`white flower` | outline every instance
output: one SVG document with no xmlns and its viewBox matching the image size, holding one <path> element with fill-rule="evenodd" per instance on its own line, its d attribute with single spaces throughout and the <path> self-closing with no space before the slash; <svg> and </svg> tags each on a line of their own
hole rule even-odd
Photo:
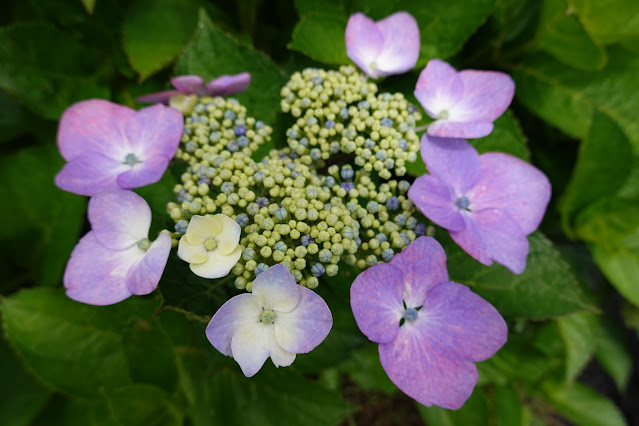
<svg viewBox="0 0 639 426">
<path fill-rule="evenodd" d="M 190 268 L 196 275 L 206 278 L 219 278 L 227 275 L 240 258 L 242 250 L 239 243 L 241 227 L 229 217 L 221 214 L 211 216 L 192 216 L 185 235 L 179 240 L 178 255 L 182 260 L 190 263 Z"/>
</svg>

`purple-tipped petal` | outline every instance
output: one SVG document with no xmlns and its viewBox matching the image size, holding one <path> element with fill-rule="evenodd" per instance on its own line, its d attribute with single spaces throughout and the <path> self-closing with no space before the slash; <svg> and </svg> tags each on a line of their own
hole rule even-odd
<svg viewBox="0 0 639 426">
<path fill-rule="evenodd" d="M 64 166 L 60 172 L 55 176 L 55 184 L 63 190 L 81 195 L 91 196 L 101 191 L 120 188 L 117 181 L 118 175 L 128 168 L 116 160 L 98 153 L 91 152 L 84 155 L 76 157 Z"/>
<path fill-rule="evenodd" d="M 117 303 L 132 295 L 126 285 L 126 277 L 130 267 L 144 254 L 135 246 L 126 250 L 116 251 L 106 248 L 99 243 L 92 232 L 88 232 L 75 247 L 67 264 L 63 280 L 68 297 L 77 301 L 94 305 L 108 305 Z"/>
<path fill-rule="evenodd" d="M 481 176 L 475 188 L 470 192 L 469 197 L 472 198 L 475 209 L 480 210 L 488 208 L 496 208 L 507 213 L 521 228 L 523 232 L 527 235 L 537 229 L 543 217 L 551 195 L 551 187 L 547 177 L 539 170 L 533 166 L 515 157 L 501 153 L 487 153 L 480 156 L 480 160 L 482 171 Z"/>
<path fill-rule="evenodd" d="M 139 110 L 126 124 L 125 129 L 129 142 L 130 152 L 137 156 L 139 160 L 144 160 L 157 155 L 162 155 L 171 159 L 176 152 L 181 139 L 183 128 L 183 116 L 178 110 L 158 104 Z"/>
<path fill-rule="evenodd" d="M 194 75 L 186 75 L 182 76 L 178 76 L 171 79 L 171 83 L 180 93 L 185 94 L 195 94 L 199 96 L 205 96 L 207 93 L 205 85 L 203 80 L 200 76 Z"/>
<path fill-rule="evenodd" d="M 445 138 L 480 138 L 489 135 L 492 131 L 494 127 L 493 123 L 488 121 L 466 122 L 442 121 L 435 121 L 429 125 L 427 132 L 430 136 Z"/>
<path fill-rule="evenodd" d="M 425 174 L 416 179 L 408 191 L 408 196 L 418 209 L 431 221 L 449 230 L 460 231 L 464 229 L 465 223 L 459 210 L 454 204 L 456 199 L 455 195 L 448 186 L 442 184 L 440 180 L 431 175 Z"/>
<path fill-rule="evenodd" d="M 463 83 L 456 70 L 446 62 L 437 59 L 429 60 L 427 65 L 421 73 L 418 79 L 414 94 L 429 116 L 437 119 L 442 111 L 448 111 L 454 104 L 460 100 L 463 95 Z"/>
<path fill-rule="evenodd" d="M 351 307 L 358 326 L 362 332 L 372 341 L 380 343 L 389 343 L 397 336 L 400 321 L 404 311 L 402 301 L 404 289 L 404 283 L 401 271 L 392 265 L 381 263 L 373 266 L 358 275 L 351 287 L 350 296 Z"/>
<path fill-rule="evenodd" d="M 232 338 L 239 326 L 246 323 L 251 324 L 259 323 L 262 310 L 262 306 L 259 298 L 252 294 L 248 293 L 244 293 L 233 297 L 223 304 L 213 316 L 206 329 L 206 335 L 211 344 L 219 351 L 225 355 L 232 356 L 231 344 Z"/>
<path fill-rule="evenodd" d="M 415 308 L 423 305 L 428 293 L 430 289 L 444 282 L 448 281 L 448 275 L 446 265 L 446 256 L 444 251 L 440 244 L 433 238 L 424 236 L 416 239 L 410 244 L 400 253 L 394 256 L 390 263 L 401 271 L 403 276 L 404 289 L 403 298 L 408 308 Z"/>
<path fill-rule="evenodd" d="M 123 189 L 132 189 L 148 185 L 159 181 L 168 167 L 170 158 L 163 155 L 157 155 L 144 160 L 143 162 L 132 167 L 127 167 L 127 170 L 120 174 L 117 178 L 117 185 Z"/>
<path fill-rule="evenodd" d="M 436 286 L 429 292 L 423 307 L 419 312 L 415 324 L 430 339 L 437 342 L 440 347 L 452 356 L 461 356 L 473 361 L 483 361 L 494 355 L 503 345 L 507 339 L 507 327 L 505 322 L 498 312 L 492 305 L 463 285 L 452 282 L 446 282 Z"/>
<path fill-rule="evenodd" d="M 420 37 L 418 24 L 413 16 L 406 12 L 397 12 L 377 22 L 376 25 L 378 29 L 382 34 L 384 42 L 382 50 L 376 59 L 376 67 L 380 75 L 400 74 L 408 71 L 416 65 L 419 56 L 420 48 Z"/>
<path fill-rule="evenodd" d="M 450 409 L 456 409 L 460 408 L 472 392 L 478 377 L 474 363 L 460 356 L 453 357 L 426 331 L 407 321 L 400 329 L 397 338 L 389 343 L 379 345 L 380 362 L 391 381 L 402 391 L 425 406 L 436 405 Z"/>
<path fill-rule="evenodd" d="M 143 295 L 148 294 L 155 290 L 160 280 L 165 268 L 171 248 L 171 237 L 165 233 L 161 233 L 155 241 L 150 246 L 142 258 L 136 264 L 132 266 L 126 278 L 127 289 L 133 294 L 138 295 Z"/>
<path fill-rule="evenodd" d="M 262 302 L 262 306 L 267 309 L 279 312 L 289 312 L 297 306 L 301 297 L 300 290 L 301 288 L 296 282 L 292 275 L 285 266 L 278 264 L 269 268 L 257 276 L 253 283 L 252 292 L 255 296 L 259 297 Z"/>
<path fill-rule="evenodd" d="M 170 90 L 168 91 L 156 92 L 141 96 L 135 99 L 137 102 L 146 103 L 157 103 L 168 104 L 171 97 L 175 95 L 181 94 L 181 92 L 176 90 Z"/>
<path fill-rule="evenodd" d="M 452 121 L 464 121 L 468 122 L 479 121 L 486 121 L 491 122 L 500 117 L 510 104 L 514 95 L 514 83 L 510 76 L 504 73 L 492 71 L 465 70 L 458 73 L 463 83 L 464 94 L 460 101 L 455 104 L 449 111 L 449 119 Z"/>
<path fill-rule="evenodd" d="M 124 131 L 124 124 L 136 113 L 132 109 L 103 100 L 94 99 L 79 102 L 68 108 L 62 115 L 58 129 L 57 143 L 62 157 L 68 161 L 91 152 L 95 152 L 115 158 L 120 158 L 119 146 L 126 143 L 126 137 Z"/>
<path fill-rule="evenodd" d="M 350 16 L 346 27 L 345 36 L 345 40 L 347 55 L 363 71 L 368 75 L 373 78 L 379 77 L 374 63 L 384 47 L 384 36 L 374 21 L 363 14 L 358 12 Z"/>
<path fill-rule="evenodd" d="M 424 134 L 421 141 L 421 156 L 430 174 L 437 178 L 443 183 L 449 185 L 454 191 L 456 197 L 465 195 L 465 192 L 474 186 L 480 177 L 481 170 L 481 166 L 478 153 L 468 142 L 462 139 L 453 139 L 432 137 Z"/>
<path fill-rule="evenodd" d="M 524 232 L 520 227 L 508 214 L 496 209 L 485 209 L 479 211 L 475 211 L 465 216 L 466 222 L 466 228 L 460 232 L 450 232 L 452 239 L 469 254 L 481 263 L 491 265 L 493 260 L 505 266 L 516 274 L 522 273 L 525 268 L 529 245 Z"/>
<path fill-rule="evenodd" d="M 104 246 L 113 250 L 123 250 L 148 237 L 148 233 L 151 223 L 151 210 L 144 199 L 131 191 L 119 190 L 111 190 L 98 193 L 89 200 L 88 215 L 95 238 Z"/>
<path fill-rule="evenodd" d="M 266 325 L 259 322 L 255 324 L 246 323 L 239 326 L 232 338 L 231 347 L 233 357 L 239 364 L 245 376 L 251 377 L 259 371 L 268 357 L 270 357 L 276 367 L 291 365 L 295 358 L 295 355 L 282 349 L 278 344 L 275 335 L 274 326 L 271 324 Z"/>
<path fill-rule="evenodd" d="M 309 352 L 319 345 L 326 337 L 331 330 L 333 322 L 331 312 L 325 301 L 313 291 L 299 285 L 300 299 L 298 305 L 291 312 L 276 312 L 275 323 L 275 336 L 278 343 L 285 351 L 296 354 Z"/>
<path fill-rule="evenodd" d="M 251 81 L 251 76 L 249 72 L 244 72 L 233 75 L 223 75 L 213 80 L 206 85 L 207 93 L 211 96 L 228 96 L 245 91 Z"/>
</svg>

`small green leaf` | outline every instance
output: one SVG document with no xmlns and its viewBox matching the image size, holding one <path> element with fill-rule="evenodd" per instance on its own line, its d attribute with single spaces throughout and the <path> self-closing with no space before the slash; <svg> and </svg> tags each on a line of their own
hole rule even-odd
<svg viewBox="0 0 639 426">
<path fill-rule="evenodd" d="M 595 350 L 599 333 L 599 324 L 597 316 L 590 312 L 581 312 L 562 317 L 557 320 L 560 334 L 563 341 L 566 355 L 566 361 L 565 378 L 567 382 L 574 380 L 578 374 L 591 358 Z"/>
<path fill-rule="evenodd" d="M 524 420 L 524 410 L 516 390 L 510 386 L 496 386 L 494 393 L 494 397 L 495 403 L 494 408 L 497 426 L 525 426 L 528 424 Z"/>
<path fill-rule="evenodd" d="M 197 17 L 197 5 L 189 0 L 134 0 L 129 6 L 123 25 L 123 45 L 131 66 L 138 72 L 141 81 L 145 79 L 166 66 L 173 61 L 188 42 L 196 27 Z"/>
<path fill-rule="evenodd" d="M 293 32 L 292 39 L 288 46 L 290 49 L 298 51 L 322 63 L 339 65 L 351 63 L 346 54 L 345 37 L 346 20 L 343 16 L 337 15 L 332 15 L 321 13 L 315 13 L 303 16 L 296 26 Z"/>
<path fill-rule="evenodd" d="M 93 13 L 95 6 L 96 0 L 81 0 L 83 5 L 85 8 L 88 14 L 93 14 Z"/>
<path fill-rule="evenodd" d="M 595 356 L 597 360 L 613 379 L 620 393 L 624 394 L 632 371 L 633 365 L 632 357 L 625 341 L 623 330 L 618 324 L 609 320 L 603 322 L 599 336 L 598 343 Z"/>
</svg>

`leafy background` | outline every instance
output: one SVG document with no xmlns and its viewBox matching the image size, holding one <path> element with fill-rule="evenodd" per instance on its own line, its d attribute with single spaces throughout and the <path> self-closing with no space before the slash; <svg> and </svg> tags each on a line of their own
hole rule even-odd
<svg viewBox="0 0 639 426">
<path fill-rule="evenodd" d="M 180 425 L 241 424 L 350 425 L 354 424 L 505 425 L 639 425 L 639 356 L 639 50 L 639 1 L 627 0 L 241 0 L 234 3 L 199 0 L 9 0 L 0 15 L 0 208 L 2 220 L 0 239 L 6 249 L 0 263 L 0 303 L 2 335 L 0 339 L 0 425 Z M 332 308 L 336 324 L 328 339 L 309 355 L 300 355 L 292 367 L 277 370 L 268 362 L 258 376 L 246 380 L 232 360 L 216 353 L 202 333 L 212 313 L 235 292 L 229 282 L 210 283 L 189 273 L 185 265 L 172 257 L 157 292 L 107 307 L 86 306 L 67 299 L 60 283 L 68 255 L 86 229 L 86 198 L 62 192 L 53 185 L 53 177 L 63 164 L 55 145 L 57 120 L 68 105 L 97 96 L 137 108 L 135 96 L 167 88 L 171 76 L 190 73 L 209 79 L 221 74 L 250 71 L 254 82 L 239 98 L 250 114 L 275 126 L 274 143 L 281 143 L 288 119 L 278 112 L 279 90 L 289 74 L 306 66 L 333 67 L 346 62 L 343 32 L 349 14 L 360 10 L 377 20 L 397 10 L 409 10 L 420 24 L 422 45 L 419 63 L 414 71 L 379 82 L 382 89 L 411 95 L 419 72 L 430 58 L 446 59 L 459 68 L 496 69 L 510 73 L 518 85 L 512 108 L 498 120 L 492 135 L 473 142 L 479 151 L 504 151 L 532 162 L 550 177 L 554 195 L 540 231 L 530 236 L 531 251 L 526 272 L 516 277 L 501 266 L 483 267 L 460 250 L 440 230 L 437 235 L 447 251 L 451 278 L 467 285 L 495 305 L 509 323 L 509 341 L 496 356 L 480 364 L 479 386 L 460 411 L 421 407 L 395 389 L 379 365 L 376 348 L 359 333 L 348 306 L 348 286 L 355 274 L 347 269 L 331 284 L 321 282 L 318 292 Z M 138 190 L 152 205 L 155 230 L 169 225 L 164 207 L 179 170 L 170 170 L 159 183 Z M 413 176 L 424 172 L 422 163 L 410 165 Z"/>
</svg>

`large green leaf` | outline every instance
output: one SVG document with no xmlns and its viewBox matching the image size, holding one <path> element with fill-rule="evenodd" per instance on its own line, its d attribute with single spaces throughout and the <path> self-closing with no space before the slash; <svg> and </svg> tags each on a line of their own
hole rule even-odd
<svg viewBox="0 0 639 426">
<path fill-rule="evenodd" d="M 599 334 L 599 324 L 597 316 L 590 312 L 581 312 L 574 314 L 559 318 L 557 322 L 560 334 L 564 344 L 566 359 L 565 377 L 567 382 L 574 380 L 578 374 L 594 354 Z"/>
<path fill-rule="evenodd" d="M 195 30 L 198 10 L 194 2 L 187 0 L 135 0 L 129 4 L 128 10 L 123 25 L 123 46 L 131 65 L 138 73 L 142 81 L 170 63 L 180 52 L 187 43 Z"/>
<path fill-rule="evenodd" d="M 129 385 L 104 394 L 109 408 L 113 416 L 118 424 L 134 426 L 178 426 L 182 425 L 182 414 L 178 409 L 168 398 L 165 392 L 158 388 L 150 385 L 140 384 Z"/>
<path fill-rule="evenodd" d="M 612 378 L 621 394 L 625 392 L 633 366 L 633 359 L 625 341 L 624 330 L 616 322 L 604 320 L 600 332 L 596 353 L 596 359 Z"/>
<path fill-rule="evenodd" d="M 292 36 L 292 40 L 287 47 L 305 54 L 315 60 L 328 64 L 348 64 L 350 61 L 346 55 L 345 38 L 344 34 L 347 20 L 344 16 L 338 15 L 331 15 L 323 13 L 315 13 L 303 16 L 296 26 Z"/>
<path fill-rule="evenodd" d="M 578 138 L 585 138 L 591 126 L 595 109 L 613 119 L 622 129 L 633 145 L 634 153 L 639 152 L 639 119 L 636 112 L 639 107 L 639 98 L 627 94 L 639 92 L 639 55 L 619 47 L 610 47 L 609 52 L 609 60 L 607 65 L 599 72 L 577 70 L 562 64 L 551 57 L 543 54 L 529 56 L 523 63 L 515 68 L 513 76 L 517 84 L 516 98 L 537 115 L 572 136 Z"/>
<path fill-rule="evenodd" d="M 97 398 L 103 390 L 113 390 L 136 381 L 160 385 L 168 389 L 174 388 L 177 380 L 176 368 L 172 350 L 167 337 L 163 336 L 157 321 L 151 317 L 158 303 L 152 299 L 144 300 L 140 298 L 130 299 L 113 306 L 98 307 L 77 303 L 67 298 L 62 291 L 38 288 L 23 291 L 10 298 L 4 299 L 1 306 L 4 330 L 8 339 L 31 370 L 46 383 L 63 392 L 88 398 Z"/>
<path fill-rule="evenodd" d="M 591 35 L 598 41 L 604 43 L 626 42 L 635 44 L 639 43 L 639 2 L 632 0 L 568 0 L 569 5 Z"/>
<path fill-rule="evenodd" d="M 109 90 L 98 83 L 93 77 L 100 69 L 101 59 L 97 53 L 73 37 L 44 24 L 25 24 L 21 23 L 0 29 L 0 87 L 12 94 L 30 110 L 48 119 L 56 120 L 65 108 L 74 102 L 89 98 L 109 98 Z"/>
<path fill-rule="evenodd" d="M 177 63 L 177 74 L 193 74 L 200 75 L 207 81 L 224 74 L 233 74 L 248 71 L 252 76 L 252 82 L 246 91 L 235 96 L 248 107 L 248 115 L 268 122 L 272 120 L 279 108 L 280 98 L 279 93 L 286 80 L 279 68 L 264 54 L 240 43 L 214 26 L 204 11 L 200 10 L 198 25 L 194 40 L 187 46 Z"/>
<path fill-rule="evenodd" d="M 501 265 L 485 266 L 473 259 L 447 237 L 444 244 L 448 258 L 447 264 L 451 280 L 468 285 L 476 292 L 495 306 L 503 316 L 542 318 L 558 316 L 589 308 L 591 306 L 569 265 L 549 240 L 537 231 L 529 236 L 530 250 L 528 257 L 526 270 L 521 275 L 514 275 Z M 444 238 L 438 238 L 441 242 Z"/>
</svg>

